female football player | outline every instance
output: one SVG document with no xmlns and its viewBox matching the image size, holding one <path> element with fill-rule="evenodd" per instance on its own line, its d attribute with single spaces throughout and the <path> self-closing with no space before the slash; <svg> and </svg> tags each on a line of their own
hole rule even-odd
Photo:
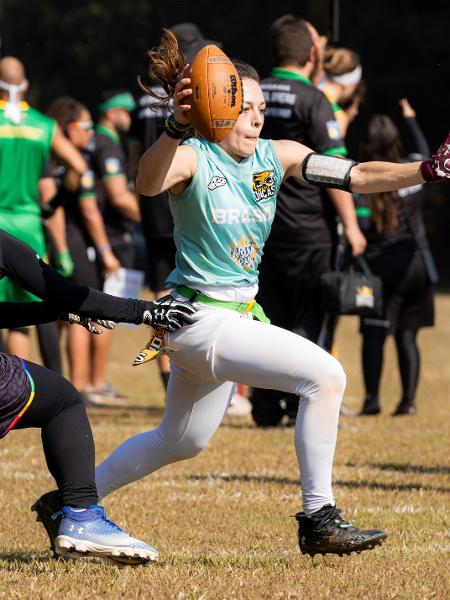
<svg viewBox="0 0 450 600">
<path fill-rule="evenodd" d="M 388 191 L 450 176 L 450 169 L 444 166 L 447 148 L 444 144 L 431 161 L 400 164 L 373 162 L 357 164 L 350 160 L 314 154 L 309 148 L 289 140 L 264 140 L 259 137 L 264 120 L 265 103 L 255 70 L 247 65 L 235 64 L 243 83 L 244 99 L 242 111 L 230 134 L 218 145 L 196 137 L 180 143 L 190 123 L 188 98 L 192 93 L 191 81 L 174 37 L 168 34 L 157 48 L 149 52 L 150 65 L 149 76 L 159 82 L 173 101 L 173 114 L 166 120 L 166 130 L 142 156 L 137 182 L 138 192 L 151 197 L 169 189 L 171 208 L 175 224 L 176 268 L 168 277 L 168 286 L 174 288 L 173 297 L 181 300 L 189 298 L 198 310 L 193 324 L 166 335 L 165 342 L 171 357 L 171 371 L 165 416 L 157 428 L 129 439 L 98 467 L 95 474 L 100 498 L 170 463 L 195 456 L 208 442 L 222 420 L 233 389 L 233 381 L 297 394 L 301 397 L 295 432 L 295 446 L 301 473 L 303 511 L 297 514 L 300 548 L 305 553 L 349 553 L 374 547 L 385 539 L 386 533 L 378 530 L 362 531 L 340 517 L 332 491 L 332 466 L 336 441 L 339 410 L 346 383 L 344 371 L 336 359 L 308 340 L 267 323 L 263 311 L 254 301 L 258 286 L 258 267 L 274 214 L 277 192 L 282 181 L 290 177 L 299 177 L 313 184 L 369 193 Z"/>
</svg>

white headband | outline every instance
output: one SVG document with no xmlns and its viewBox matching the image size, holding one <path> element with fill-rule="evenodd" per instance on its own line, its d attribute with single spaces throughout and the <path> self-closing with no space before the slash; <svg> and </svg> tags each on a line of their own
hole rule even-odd
<svg viewBox="0 0 450 600">
<path fill-rule="evenodd" d="M 329 79 L 336 83 L 343 85 L 350 85 L 359 83 L 362 77 L 362 68 L 359 64 L 355 69 L 349 72 L 345 73 L 341 75 L 329 76 Z"/>
<path fill-rule="evenodd" d="M 5 116 L 11 120 L 16 124 L 19 124 L 21 121 L 21 115 L 20 106 L 19 93 L 26 90 L 26 85 L 27 83 L 25 79 L 18 85 L 9 84 L 4 81 L 0 79 L 0 89 L 9 92 L 9 102 L 7 102 L 5 113 Z"/>
</svg>

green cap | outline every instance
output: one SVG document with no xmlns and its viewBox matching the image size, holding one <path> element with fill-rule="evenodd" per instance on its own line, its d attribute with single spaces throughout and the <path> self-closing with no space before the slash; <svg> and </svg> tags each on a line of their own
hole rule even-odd
<svg viewBox="0 0 450 600">
<path fill-rule="evenodd" d="M 136 108 L 136 104 L 133 97 L 131 93 L 127 92 L 123 92 L 113 96 L 99 105 L 98 107 L 101 112 L 105 112 L 112 108 L 121 108 L 130 111 L 134 110 Z"/>
</svg>

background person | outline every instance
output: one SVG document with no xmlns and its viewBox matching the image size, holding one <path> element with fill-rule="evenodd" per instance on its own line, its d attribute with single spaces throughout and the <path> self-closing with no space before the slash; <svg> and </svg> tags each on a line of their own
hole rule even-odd
<svg viewBox="0 0 450 600">
<path fill-rule="evenodd" d="M 381 319 L 363 318 L 360 323 L 363 338 L 362 355 L 364 382 L 366 394 L 360 415 L 374 415 L 380 413 L 379 387 L 383 363 L 383 350 L 387 335 L 394 335 L 402 388 L 402 395 L 393 415 L 412 415 L 416 413 L 415 400 L 420 368 L 420 354 L 417 342 L 417 335 L 420 328 L 434 325 L 434 296 L 433 285 L 437 280 L 437 274 L 426 236 L 421 206 L 423 185 L 418 184 L 396 192 L 356 196 L 357 207 L 368 242 L 366 256 L 372 271 L 383 280 L 384 313 Z M 406 156 L 397 127 L 387 115 L 374 115 L 366 127 L 361 144 L 360 155 L 362 160 L 382 160 L 394 162 L 410 161 L 428 157 L 431 153 L 415 117 L 415 113 L 405 98 L 400 103 L 405 121 L 415 140 L 416 153 Z"/>
<path fill-rule="evenodd" d="M 349 48 L 338 47 L 340 48 L 326 48 L 324 52 L 323 65 L 324 76 L 318 86 L 323 92 L 331 104 L 342 135 L 345 138 L 349 124 L 356 115 L 361 99 L 361 93 L 357 93 L 362 80 L 362 68 L 360 58 L 358 54 Z"/>
<path fill-rule="evenodd" d="M 358 226 L 351 195 L 342 190 L 317 188 L 299 179 L 291 178 L 284 182 L 278 193 L 275 218 L 265 247 L 260 272 L 258 299 L 275 325 L 289 330 L 331 349 L 335 318 L 327 316 L 321 308 L 319 281 L 322 273 L 332 270 L 338 240 L 336 218 L 339 213 L 354 256 L 363 253 L 366 242 Z M 323 93 L 312 85 L 310 77 L 315 70 L 318 57 L 311 34 L 311 25 L 297 17 L 287 15 L 273 22 L 271 31 L 272 47 L 275 67 L 261 85 L 267 102 L 263 136 L 272 139 L 288 139 L 297 141 L 330 156 L 345 154 L 346 150 L 330 105 Z M 254 389 L 251 396 L 253 420 L 260 426 L 278 426 L 286 413 L 291 425 L 295 424 L 299 397 L 271 389 Z"/>
<path fill-rule="evenodd" d="M 167 293 L 166 282 L 167 277 L 175 266 L 175 254 L 176 250 L 173 238 L 173 230 L 174 226 L 169 204 L 169 194 L 166 192 L 150 199 L 144 195 L 139 195 L 142 231 L 145 241 L 147 256 L 146 266 L 148 283 L 156 298 L 162 297 Z M 157 97 L 164 96 L 165 92 L 159 83 L 152 86 L 152 90 L 155 95 L 141 94 L 137 101 L 137 106 L 133 113 L 133 122 L 132 133 L 139 141 L 141 154 L 155 142 L 164 129 L 164 123 L 170 112 L 167 104 L 159 101 Z M 185 54 L 188 63 L 192 63 L 195 56 L 205 45 L 212 44 L 221 46 L 220 42 L 207 40 L 196 25 L 192 23 L 180 23 L 171 27 L 172 33 L 177 37 L 180 50 Z M 157 358 L 163 386 L 167 389 L 170 372 L 169 359 L 165 354 Z"/>
<path fill-rule="evenodd" d="M 98 290 L 103 288 L 104 277 L 115 272 L 120 267 L 120 263 L 114 255 L 109 244 L 102 215 L 97 204 L 94 165 L 91 151 L 94 131 L 94 126 L 90 113 L 84 105 L 69 96 L 65 96 L 56 99 L 49 107 L 47 114 L 56 120 L 64 133 L 81 153 L 89 168 L 82 176 L 79 186 L 73 189 L 67 184 L 70 173 L 63 165 L 54 165 L 52 171 L 58 192 L 57 201 L 61 204 L 65 217 L 65 228 L 68 250 L 74 262 L 71 280 Z M 72 326 L 68 331 L 67 349 L 72 384 L 82 393 L 87 389 L 98 389 L 103 383 L 108 356 L 104 351 L 105 344 L 99 341 L 99 336 L 92 337 L 83 327 Z"/>
<path fill-rule="evenodd" d="M 102 251 L 107 250 L 112 252 L 123 268 L 130 269 L 134 268 L 135 256 L 133 242 L 133 225 L 140 222 L 140 211 L 136 194 L 129 188 L 127 159 L 121 137 L 129 131 L 131 124 L 131 113 L 136 106 L 132 95 L 124 89 L 103 92 L 99 106 L 99 119 L 95 129 L 95 143 L 93 153 L 95 171 L 98 176 L 98 193 L 108 239 L 108 243 L 102 247 Z M 98 343 L 97 354 L 98 362 L 95 370 L 96 380 L 94 387 L 85 389 L 89 400 L 96 403 L 122 402 L 127 397 L 114 389 L 110 383 L 106 381 L 106 370 L 112 342 L 112 332 L 107 332 Z"/>
<path fill-rule="evenodd" d="M 78 178 L 86 169 L 86 164 L 76 149 L 63 135 L 55 121 L 30 107 L 24 100 L 29 85 L 23 65 L 19 60 L 13 57 L 5 57 L 0 60 L 0 125 L 2 129 L 2 135 L 0 139 L 0 227 L 6 231 L 29 243 L 40 256 L 45 258 L 47 252 L 39 202 L 38 180 L 41 176 L 50 153 L 57 155 L 62 161 L 70 165 Z M 29 354 L 29 342 L 26 330 L 17 329 L 9 333 L 6 343 L 6 350 L 26 358 Z M 0 301 L 33 301 L 33 296 L 23 290 L 5 277 L 0 283 Z M 51 365 L 60 370 L 58 347 L 56 344 L 56 364 Z M 50 362 L 50 356 L 45 362 Z"/>
</svg>

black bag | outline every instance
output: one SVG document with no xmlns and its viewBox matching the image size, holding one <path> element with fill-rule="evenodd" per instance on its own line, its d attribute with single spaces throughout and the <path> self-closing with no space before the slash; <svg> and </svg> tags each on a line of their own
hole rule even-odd
<svg viewBox="0 0 450 600">
<path fill-rule="evenodd" d="M 336 272 L 329 272 L 322 275 L 320 280 L 322 308 L 327 313 L 354 315 L 365 317 L 382 317 L 383 305 L 382 280 L 371 272 L 367 262 L 364 257 L 357 257 L 353 259 L 347 270 Z M 357 264 L 360 270 L 354 269 Z"/>
</svg>

